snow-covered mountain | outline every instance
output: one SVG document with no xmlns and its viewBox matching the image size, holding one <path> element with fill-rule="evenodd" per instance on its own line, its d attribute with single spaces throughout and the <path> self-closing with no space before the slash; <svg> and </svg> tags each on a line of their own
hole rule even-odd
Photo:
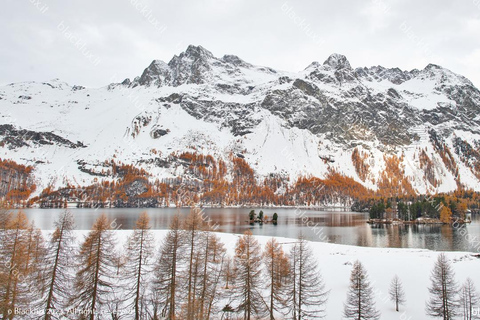
<svg viewBox="0 0 480 320">
<path fill-rule="evenodd" d="M 396 178 L 384 174 L 392 169 L 388 159 L 397 159 L 395 170 L 419 193 L 450 191 L 462 186 L 480 191 L 480 92 L 467 78 L 432 63 L 421 70 L 403 71 L 397 68 L 372 67 L 354 69 L 344 55 L 333 54 L 323 63 L 313 62 L 304 70 L 296 73 L 255 66 L 231 54 L 218 58 L 201 46 L 189 46 L 186 51 L 166 62 L 155 60 L 135 80 L 126 79 L 101 88 L 86 88 L 59 81 L 14 83 L 0 88 L 0 139 L 2 146 L 0 157 L 33 166 L 38 193 L 49 184 L 58 187 L 70 184 L 85 186 L 96 181 L 106 161 L 113 160 L 141 167 L 151 174 L 152 179 L 186 177 L 185 165 L 171 160 L 172 153 L 190 151 L 225 159 L 232 156 L 243 158 L 254 170 L 258 179 L 273 174 L 294 180 L 298 176 L 324 177 L 333 170 L 350 177 L 374 191 L 381 186 L 381 180 Z"/>
</svg>

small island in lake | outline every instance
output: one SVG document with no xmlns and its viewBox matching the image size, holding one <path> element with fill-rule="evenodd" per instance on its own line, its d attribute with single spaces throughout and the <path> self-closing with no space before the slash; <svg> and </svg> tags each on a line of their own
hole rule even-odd
<svg viewBox="0 0 480 320">
<path fill-rule="evenodd" d="M 471 223 L 471 212 L 467 207 L 466 203 L 457 198 L 446 195 L 441 196 L 429 197 L 415 201 L 404 201 L 397 199 L 381 199 L 370 206 L 369 213 L 369 218 L 366 223 L 373 224 L 390 224 L 394 225 L 407 224 L 437 224 L 441 225 L 446 224 L 458 225 Z"/>
<path fill-rule="evenodd" d="M 272 219 L 271 219 L 266 215 L 264 215 L 264 213 L 261 209 L 257 216 L 256 211 L 252 209 L 249 214 L 249 220 L 248 222 L 252 225 L 256 224 L 254 223 L 260 223 L 258 224 L 263 225 L 265 223 L 273 223 L 273 225 L 277 225 L 278 218 L 278 214 L 275 212 L 272 217 Z"/>
</svg>

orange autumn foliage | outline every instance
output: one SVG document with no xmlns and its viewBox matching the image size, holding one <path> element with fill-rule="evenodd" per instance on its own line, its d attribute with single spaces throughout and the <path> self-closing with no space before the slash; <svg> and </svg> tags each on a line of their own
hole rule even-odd
<svg viewBox="0 0 480 320">
<path fill-rule="evenodd" d="M 440 212 L 440 221 L 444 223 L 450 223 L 451 221 L 452 212 L 451 209 L 445 206 L 443 206 Z"/>
<path fill-rule="evenodd" d="M 378 182 L 378 192 L 379 196 L 387 198 L 391 198 L 399 196 L 412 196 L 417 195 L 413 188 L 410 182 L 405 176 L 402 161 L 403 163 L 403 155 L 400 159 L 396 155 L 388 156 L 384 155 L 385 169 L 382 173 Z"/>
<path fill-rule="evenodd" d="M 358 148 L 355 148 L 352 153 L 352 162 L 355 168 L 355 170 L 359 178 L 364 182 L 365 182 L 369 174 L 370 167 L 367 163 L 368 154 L 362 151 L 359 151 Z"/>
<path fill-rule="evenodd" d="M 15 206 L 24 204 L 25 202 L 36 189 L 36 185 L 33 183 L 31 175 L 34 167 L 19 164 L 12 160 L 0 159 L 0 198 L 5 202 L 7 206 Z"/>
<path fill-rule="evenodd" d="M 204 155 L 193 152 L 186 152 L 179 154 L 170 154 L 171 159 L 178 159 L 185 172 L 181 177 L 150 181 L 148 173 L 142 168 L 106 160 L 104 166 L 110 167 L 105 171 L 112 181 L 105 179 L 95 181 L 91 186 L 83 187 L 70 185 L 57 191 L 47 187 L 38 198 L 31 199 L 31 203 L 38 202 L 45 207 L 61 207 L 66 205 L 68 199 L 75 199 L 83 206 L 135 206 L 139 205 L 168 206 L 173 203 L 177 206 L 190 206 L 194 203 L 222 206 L 241 205 L 321 205 L 325 203 L 334 203 L 348 205 L 357 199 L 363 199 L 371 196 L 372 192 L 353 179 L 333 171 L 324 179 L 313 177 L 301 177 L 291 184 L 288 177 L 280 174 L 271 174 L 265 177 L 257 177 L 251 166 L 241 157 L 231 154 L 227 160 L 217 159 L 210 155 Z M 136 194 L 132 194 L 132 186 L 135 186 Z"/>
</svg>

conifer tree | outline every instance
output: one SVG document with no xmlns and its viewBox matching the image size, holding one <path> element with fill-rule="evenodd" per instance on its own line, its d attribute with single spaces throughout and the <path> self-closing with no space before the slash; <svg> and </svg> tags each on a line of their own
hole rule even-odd
<svg viewBox="0 0 480 320">
<path fill-rule="evenodd" d="M 396 310 L 398 313 L 399 309 L 399 305 L 401 305 L 405 303 L 405 293 L 403 289 L 403 286 L 401 281 L 397 275 L 395 275 L 391 282 L 390 286 L 389 291 L 390 300 L 395 303 Z"/>
<path fill-rule="evenodd" d="M 180 218 L 177 213 L 174 217 L 170 225 L 170 230 L 162 241 L 158 259 L 155 265 L 155 278 L 151 302 L 153 311 L 151 317 L 157 319 L 163 317 L 172 320 L 177 319 L 177 311 L 176 307 L 179 302 L 179 275 L 182 271 L 181 267 L 185 259 L 185 244 L 186 244 L 184 232 L 181 228 L 181 223 Z"/>
<path fill-rule="evenodd" d="M 265 265 L 265 269 L 267 277 L 267 287 L 269 291 L 269 316 L 271 320 L 273 320 L 275 311 L 279 312 L 281 307 L 284 303 L 285 299 L 284 295 L 287 285 L 288 276 L 290 271 L 288 258 L 284 252 L 282 247 L 274 237 L 267 242 L 263 254 L 263 258 Z"/>
<path fill-rule="evenodd" d="M 258 215 L 258 219 L 261 221 L 259 222 L 263 222 L 264 217 L 264 213 L 261 209 Z"/>
<path fill-rule="evenodd" d="M 310 247 L 304 238 L 300 235 L 299 241 L 295 243 L 290 252 L 290 282 L 287 296 L 289 297 L 287 301 L 287 311 L 295 320 L 308 319 L 315 319 L 325 317 L 325 308 L 329 293 L 326 289 L 324 281 Z"/>
<path fill-rule="evenodd" d="M 353 267 L 350 278 L 350 287 L 347 296 L 347 300 L 344 306 L 344 310 L 343 314 L 345 319 L 356 319 L 360 320 L 367 319 L 380 319 L 380 312 L 375 308 L 374 294 L 366 270 L 361 262 L 357 260 L 354 264 Z"/>
<path fill-rule="evenodd" d="M 71 286 L 73 282 L 72 269 L 74 262 L 72 253 L 74 253 L 74 244 L 75 240 L 73 235 L 74 221 L 73 215 L 69 211 L 65 211 L 55 223 L 55 230 L 52 234 L 48 248 L 48 253 L 45 260 L 45 306 L 46 313 L 45 320 L 58 319 L 54 310 L 66 310 L 69 304 L 67 304 L 71 297 Z"/>
<path fill-rule="evenodd" d="M 430 297 L 426 304 L 426 311 L 429 316 L 442 318 L 445 320 L 453 319 L 457 314 L 458 302 L 457 298 L 458 290 L 454 272 L 449 260 L 443 252 L 438 257 L 431 274 L 431 286 L 429 287 Z"/>
<path fill-rule="evenodd" d="M 21 272 L 22 274 L 22 280 L 21 285 L 25 287 L 25 293 L 22 297 L 21 305 L 22 309 L 32 309 L 41 310 L 44 306 L 42 295 L 44 291 L 46 280 L 44 272 L 45 262 L 47 254 L 47 249 L 44 238 L 42 233 L 32 222 L 25 235 L 27 239 L 25 262 Z"/>
<path fill-rule="evenodd" d="M 42 233 L 35 227 L 33 223 L 29 223 L 25 215 L 21 211 L 15 216 L 4 210 L 0 216 L 1 229 L 0 256 L 3 262 L 0 266 L 0 311 L 4 319 L 13 319 L 15 315 L 15 308 L 24 310 L 28 308 L 42 308 L 41 299 L 39 299 L 43 284 L 42 269 L 41 269 L 46 252 Z"/>
<path fill-rule="evenodd" d="M 186 243 L 187 257 L 187 266 L 184 277 L 186 281 L 185 287 L 186 303 L 184 306 L 184 318 L 187 320 L 195 320 L 195 316 L 196 294 L 195 290 L 196 284 L 196 280 L 198 276 L 199 259 L 198 254 L 201 246 L 206 244 L 202 242 L 203 220 L 199 213 L 197 208 L 192 208 L 189 214 L 183 223 L 183 226 Z"/>
<path fill-rule="evenodd" d="M 205 231 L 202 235 L 202 242 L 197 259 L 198 263 L 197 273 L 196 277 L 197 281 L 196 288 L 197 302 L 195 312 L 195 319 L 202 320 L 210 319 L 212 315 L 218 312 L 217 303 L 220 298 L 219 291 L 224 270 L 224 263 L 226 256 L 226 250 L 219 237 L 209 231 Z"/>
<path fill-rule="evenodd" d="M 150 230 L 150 219 L 147 213 L 142 212 L 136 222 L 135 228 L 132 234 L 127 241 L 125 251 L 126 262 L 122 270 L 125 287 L 125 300 L 131 301 L 125 308 L 134 310 L 134 320 L 145 319 L 145 309 L 147 304 L 148 284 L 150 274 L 151 274 L 154 255 L 154 240 Z"/>
<path fill-rule="evenodd" d="M 231 256 L 227 256 L 224 261 L 225 266 L 223 272 L 222 276 L 222 280 L 224 284 L 223 288 L 227 290 L 231 289 L 232 283 L 234 282 L 235 274 L 234 262 L 232 257 Z"/>
<path fill-rule="evenodd" d="M 6 222 L 5 229 L 3 233 L 0 256 L 4 262 L 0 264 L 0 308 L 2 315 L 2 319 L 13 319 L 14 315 L 13 311 L 19 302 L 27 293 L 25 282 L 24 268 L 27 260 L 27 252 L 28 242 L 27 231 L 29 227 L 28 219 L 23 212 L 19 212 L 16 216 Z"/>
<path fill-rule="evenodd" d="M 13 215 L 11 211 L 5 208 L 0 204 L 0 236 L 4 234 L 8 228 L 12 219 L 13 219 Z M 0 247 L 3 243 L 4 242 L 0 242 Z"/>
<path fill-rule="evenodd" d="M 251 210 L 249 214 L 249 216 L 250 222 L 251 222 L 256 219 L 256 215 L 255 210 Z"/>
<path fill-rule="evenodd" d="M 257 240 L 253 236 L 249 229 L 238 240 L 235 247 L 234 266 L 236 270 L 236 277 L 235 281 L 236 287 L 234 298 L 238 303 L 237 311 L 243 312 L 243 318 L 249 320 L 255 317 L 260 317 L 265 314 L 266 304 L 261 294 L 261 290 L 264 286 L 262 276 L 262 252 Z"/>
<path fill-rule="evenodd" d="M 480 300 L 478 296 L 473 282 L 471 278 L 467 278 L 460 290 L 460 302 L 462 314 L 464 320 L 480 319 L 480 314 L 474 311 L 475 308 L 479 308 L 479 304 Z"/>
<path fill-rule="evenodd" d="M 105 214 L 102 214 L 94 223 L 91 230 L 80 247 L 78 258 L 78 268 L 74 282 L 74 288 L 75 294 L 72 302 L 74 307 L 85 312 L 80 318 L 93 320 L 98 318 L 98 313 L 102 312 L 102 308 L 108 305 L 109 299 L 115 291 L 116 274 L 115 271 L 115 262 L 117 258 L 114 235 L 109 222 Z"/>
<path fill-rule="evenodd" d="M 275 212 L 273 215 L 272 219 L 274 224 L 276 224 L 278 219 L 278 214 Z"/>
</svg>

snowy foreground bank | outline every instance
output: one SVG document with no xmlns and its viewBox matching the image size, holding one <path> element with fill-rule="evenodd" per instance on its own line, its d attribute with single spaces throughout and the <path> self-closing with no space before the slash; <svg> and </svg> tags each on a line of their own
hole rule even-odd
<svg viewBox="0 0 480 320">
<path fill-rule="evenodd" d="M 351 246 L 317 242 L 309 242 L 318 261 L 327 289 L 331 290 L 327 305 L 327 319 L 342 319 L 343 304 L 346 300 L 350 274 L 352 269 L 353 262 L 358 259 L 363 263 L 367 270 L 376 295 L 376 304 L 381 313 L 381 319 L 429 319 L 425 314 L 425 301 L 429 298 L 428 287 L 430 283 L 430 275 L 439 252 L 419 249 L 407 249 L 375 248 Z M 467 252 L 446 252 L 446 256 L 451 260 L 456 276 L 457 283 L 462 284 L 468 276 L 473 280 L 478 290 L 480 286 L 480 259 Z M 403 283 L 407 301 L 405 305 L 400 307 L 400 312 L 396 312 L 394 304 L 388 300 L 388 291 L 391 279 L 397 274 Z M 236 242 L 240 235 L 221 233 L 217 233 L 231 256 L 233 256 Z M 123 244 L 132 231 L 124 230 L 115 230 L 119 245 Z M 287 253 L 296 239 L 284 238 L 277 238 Z M 153 230 L 158 245 L 168 231 L 164 230 Z M 270 237 L 265 236 L 254 236 L 263 248 Z M 89 231 L 75 231 L 79 243 Z"/>
</svg>

